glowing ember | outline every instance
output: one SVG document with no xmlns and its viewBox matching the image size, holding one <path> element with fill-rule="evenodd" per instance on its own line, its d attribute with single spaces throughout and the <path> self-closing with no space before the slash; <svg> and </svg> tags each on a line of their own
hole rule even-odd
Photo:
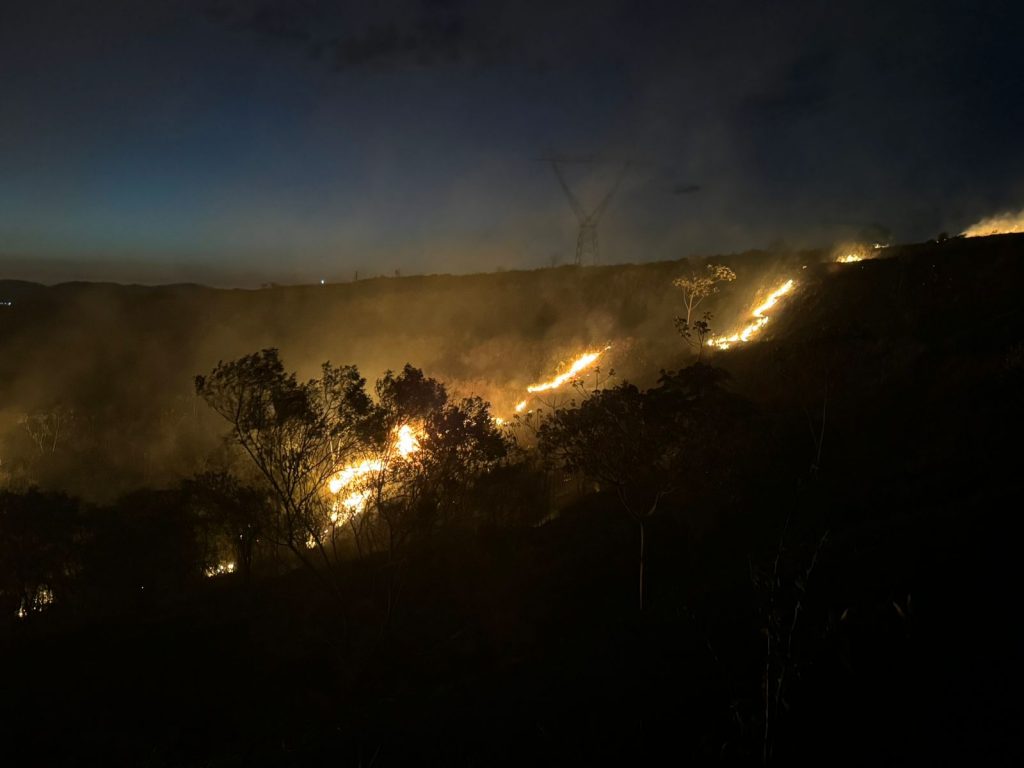
<svg viewBox="0 0 1024 768">
<path fill-rule="evenodd" d="M 748 342 L 761 331 L 770 319 L 765 313 L 772 309 L 781 299 L 792 291 L 796 284 L 791 278 L 772 292 L 763 303 L 752 310 L 753 321 L 741 329 L 728 336 L 711 338 L 708 343 L 720 349 L 728 349 L 735 344 Z"/>
<path fill-rule="evenodd" d="M 34 595 L 28 600 L 23 598 L 15 614 L 18 619 L 25 619 L 31 611 L 39 612 L 52 605 L 55 599 L 53 591 L 47 585 L 40 585 L 36 590 Z"/>
<path fill-rule="evenodd" d="M 1024 210 L 1015 213 L 1010 212 L 983 219 L 970 227 L 961 234 L 967 237 L 980 237 L 1003 234 L 1024 233 Z"/>
<path fill-rule="evenodd" d="M 535 393 L 553 390 L 572 380 L 577 374 L 593 365 L 609 347 L 604 349 L 585 353 L 573 361 L 569 369 L 546 382 L 532 385 L 527 388 L 528 393 Z M 520 411 L 520 404 L 524 409 L 526 400 L 519 404 L 515 410 Z"/>
<path fill-rule="evenodd" d="M 222 561 L 213 566 L 207 567 L 204 571 L 204 575 L 207 577 L 212 577 L 234 573 L 236 569 L 236 563 L 233 561 Z"/>
</svg>

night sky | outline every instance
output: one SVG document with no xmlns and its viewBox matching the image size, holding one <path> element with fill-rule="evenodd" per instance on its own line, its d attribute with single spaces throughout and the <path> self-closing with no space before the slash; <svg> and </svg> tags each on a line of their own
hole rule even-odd
<svg viewBox="0 0 1024 768">
<path fill-rule="evenodd" d="M 596 154 L 602 161 L 566 166 L 586 205 L 595 204 L 623 161 L 633 163 L 600 228 L 605 262 L 644 261 L 776 245 L 817 245 L 848 238 L 918 240 L 960 230 L 984 215 L 1024 207 L 1024 10 L 1015 2 L 521 2 L 418 1 L 354 3 L 278 0 L 72 2 L 0 0 L 0 278 L 186 281 L 245 286 L 270 281 L 345 280 L 371 274 L 490 271 L 572 262 L 577 224 L 549 167 L 537 159 L 549 153 Z"/>
</svg>

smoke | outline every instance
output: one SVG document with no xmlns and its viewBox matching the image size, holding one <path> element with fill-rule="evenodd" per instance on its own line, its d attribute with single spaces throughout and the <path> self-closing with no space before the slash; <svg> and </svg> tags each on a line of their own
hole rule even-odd
<svg viewBox="0 0 1024 768">
<path fill-rule="evenodd" d="M 1002 234 L 1020 233 L 1024 232 L 1024 210 L 1017 212 L 1008 212 L 982 219 L 965 230 L 962 234 L 967 237 L 981 237 Z"/>
<path fill-rule="evenodd" d="M 673 328 L 673 317 L 680 313 L 680 298 L 671 280 L 703 266 L 681 261 L 580 269 L 575 267 L 456 276 L 442 275 L 362 280 L 350 283 L 229 291 L 186 285 L 156 287 L 85 284 L 40 285 L 0 281 L 0 293 L 13 299 L 0 328 L 0 357 L 13 362 L 0 373 L 0 469 L 9 483 L 36 484 L 103 501 L 142 486 L 162 487 L 226 460 L 223 424 L 193 395 L 193 377 L 218 364 L 270 346 L 279 348 L 285 365 L 305 379 L 317 375 L 321 362 L 355 363 L 369 382 L 409 362 L 445 382 L 453 396 L 479 395 L 492 402 L 494 415 L 508 418 L 531 384 L 551 378 L 582 352 L 611 346 L 600 359 L 602 380 L 614 368 L 617 380 L 649 385 L 660 369 L 681 366 L 692 354 Z M 731 265 L 739 278 L 707 303 L 719 332 L 748 313 L 752 295 L 764 284 L 793 269 L 766 270 L 770 255 L 755 253 L 714 261 Z M 59 433 L 46 432 L 45 450 L 38 447 L 39 430 L 59 422 Z M 547 400 L 566 403 L 572 392 L 559 390 Z M 586 386 L 595 386 L 597 373 L 589 369 L 583 374 Z"/>
</svg>

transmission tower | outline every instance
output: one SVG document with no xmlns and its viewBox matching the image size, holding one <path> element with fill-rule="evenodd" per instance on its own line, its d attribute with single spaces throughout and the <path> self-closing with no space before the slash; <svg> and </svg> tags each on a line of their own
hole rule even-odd
<svg viewBox="0 0 1024 768">
<path fill-rule="evenodd" d="M 598 261 L 599 251 L 597 226 L 615 193 L 621 184 L 630 165 L 628 161 L 624 162 L 611 187 L 596 207 L 588 213 L 571 189 L 562 172 L 561 165 L 570 162 L 588 162 L 595 159 L 591 156 L 579 156 L 551 155 L 540 159 L 550 163 L 557 178 L 579 223 L 575 260 L 575 264 L 579 266 L 588 261 L 596 265 Z"/>
</svg>

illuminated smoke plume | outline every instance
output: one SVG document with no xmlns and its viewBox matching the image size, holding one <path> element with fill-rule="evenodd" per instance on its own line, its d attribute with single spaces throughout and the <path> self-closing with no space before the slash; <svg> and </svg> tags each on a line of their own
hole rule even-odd
<svg viewBox="0 0 1024 768">
<path fill-rule="evenodd" d="M 974 224 L 962 233 L 965 237 L 981 237 L 993 235 L 1017 233 L 1024 233 L 1024 210 L 1017 212 L 1007 212 L 983 219 Z"/>
<path fill-rule="evenodd" d="M 880 251 L 888 247 L 888 243 L 876 243 L 869 246 L 862 243 L 844 243 L 834 249 L 832 259 L 834 262 L 843 264 L 856 263 L 878 257 Z"/>
</svg>

